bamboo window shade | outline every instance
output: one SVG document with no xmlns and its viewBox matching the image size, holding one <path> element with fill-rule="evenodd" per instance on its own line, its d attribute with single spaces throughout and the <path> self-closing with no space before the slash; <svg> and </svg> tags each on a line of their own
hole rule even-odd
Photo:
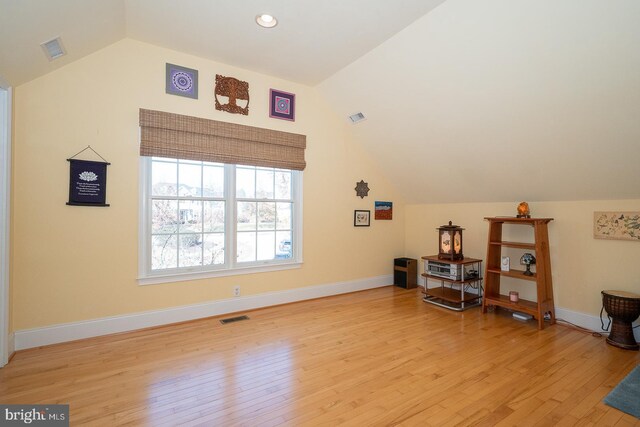
<svg viewBox="0 0 640 427">
<path fill-rule="evenodd" d="M 176 114 L 144 109 L 140 109 L 140 122 L 141 134 L 140 155 L 174 158 L 190 160 L 227 163 L 298 170 L 304 170 L 306 164 L 304 156 L 306 145 L 306 136 L 302 135 Z"/>
</svg>

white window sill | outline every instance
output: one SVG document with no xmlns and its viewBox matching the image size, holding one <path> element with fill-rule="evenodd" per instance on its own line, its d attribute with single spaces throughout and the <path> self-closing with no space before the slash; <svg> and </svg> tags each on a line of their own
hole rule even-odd
<svg viewBox="0 0 640 427">
<path fill-rule="evenodd" d="M 264 265 L 255 265 L 208 271 L 188 272 L 165 274 L 155 274 L 137 277 L 138 285 L 149 285 L 196 280 L 219 277 L 232 276 L 257 273 L 296 269 L 301 268 L 303 263 L 301 262 L 284 263 Z"/>
</svg>

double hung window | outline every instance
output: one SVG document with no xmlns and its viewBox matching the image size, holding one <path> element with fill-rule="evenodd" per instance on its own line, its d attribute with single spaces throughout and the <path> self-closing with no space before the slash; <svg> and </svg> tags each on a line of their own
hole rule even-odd
<svg viewBox="0 0 640 427">
<path fill-rule="evenodd" d="M 186 279 L 239 273 L 245 271 L 280 269 L 298 265 L 301 260 L 301 172 L 293 170 L 154 157 L 142 157 L 141 240 L 140 276 L 143 282 L 155 283 L 154 278 L 182 276 Z"/>
<path fill-rule="evenodd" d="M 151 110 L 140 109 L 140 144 L 141 166 L 139 262 L 139 283 L 147 284 L 298 267 L 302 261 L 302 171 L 306 166 L 305 157 L 306 135 L 297 134 Z"/>
</svg>

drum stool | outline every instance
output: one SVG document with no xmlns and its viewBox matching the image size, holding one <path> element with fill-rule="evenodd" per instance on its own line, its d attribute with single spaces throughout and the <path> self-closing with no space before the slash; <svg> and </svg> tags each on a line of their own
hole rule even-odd
<svg viewBox="0 0 640 427">
<path fill-rule="evenodd" d="M 640 315 L 640 295 L 624 291 L 606 290 L 601 292 L 602 295 L 603 307 L 606 311 L 612 320 L 612 324 L 610 334 L 606 340 L 609 344 L 620 348 L 639 351 L 640 345 L 635 341 L 632 324 Z"/>
</svg>

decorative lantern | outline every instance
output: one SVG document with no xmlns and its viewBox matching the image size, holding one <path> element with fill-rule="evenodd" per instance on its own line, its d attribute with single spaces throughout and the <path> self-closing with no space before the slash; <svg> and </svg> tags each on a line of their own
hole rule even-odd
<svg viewBox="0 0 640 427">
<path fill-rule="evenodd" d="M 464 229 L 459 226 L 453 224 L 450 220 L 448 225 L 444 225 L 438 228 L 439 232 L 439 249 L 438 258 L 452 261 L 456 260 L 460 260 L 464 259 L 463 250 L 462 232 Z"/>
</svg>

